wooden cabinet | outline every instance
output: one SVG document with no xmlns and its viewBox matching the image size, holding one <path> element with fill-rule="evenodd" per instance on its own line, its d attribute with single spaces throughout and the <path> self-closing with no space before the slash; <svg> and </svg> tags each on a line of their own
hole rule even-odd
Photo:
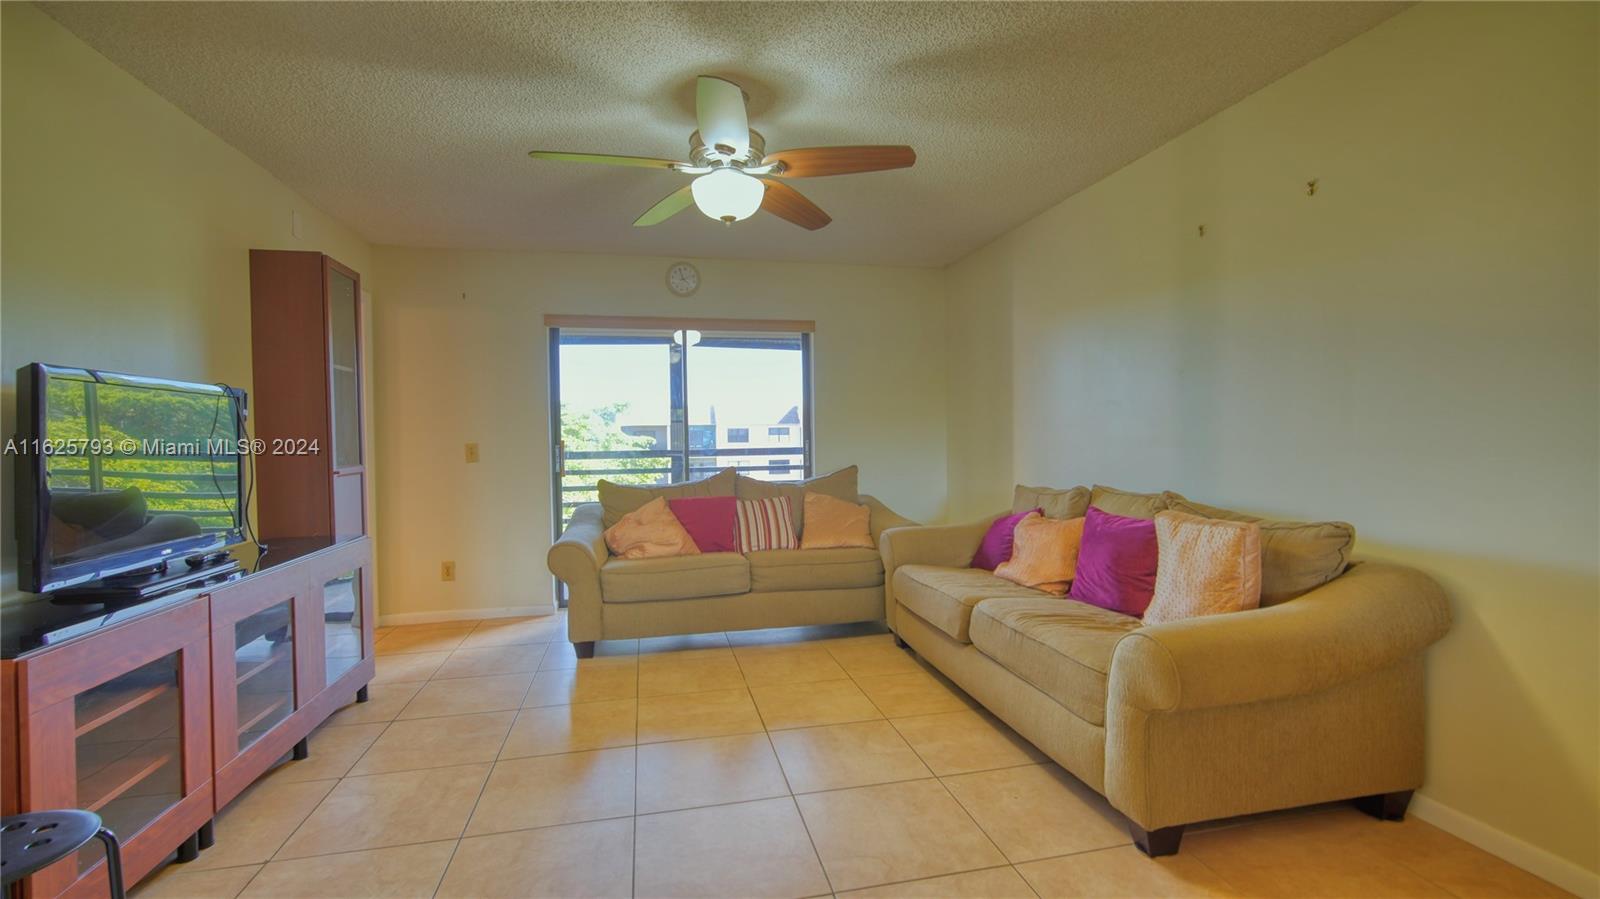
<svg viewBox="0 0 1600 899">
<path fill-rule="evenodd" d="M 125 877 L 131 886 L 178 850 L 182 859 L 200 851 L 199 832 L 224 806 L 293 749 L 333 712 L 359 695 L 374 675 L 373 553 L 370 538 L 279 539 L 259 558 L 248 547 L 234 550 L 248 573 L 220 574 L 211 585 L 117 609 L 42 601 L 4 610 L 0 671 L 0 803 L 5 814 L 61 808 L 84 808 L 98 813 L 123 842 Z M 104 896 L 107 886 L 98 842 L 26 880 L 26 897 Z"/>
<path fill-rule="evenodd" d="M 288 752 L 371 679 L 374 672 L 372 614 L 372 553 L 369 539 L 361 538 L 305 553 L 305 541 L 278 540 L 261 562 L 271 563 L 274 552 L 294 560 L 211 591 L 211 678 L 215 716 L 213 743 L 216 762 L 215 807 L 220 810 Z"/>
<path fill-rule="evenodd" d="M 250 250 L 252 328 L 254 437 L 267 443 L 267 452 L 257 457 L 259 531 L 264 540 L 280 537 L 353 536 L 365 534 L 366 479 L 364 436 L 361 282 L 359 274 L 322 253 L 306 251 Z"/>
<path fill-rule="evenodd" d="M 191 596 L 146 615 L 95 631 L 94 636 L 4 662 L 7 714 L 8 791 L 5 812 L 79 807 L 97 812 L 122 840 L 125 877 L 133 883 L 160 864 L 177 847 L 193 854 L 196 832 L 214 816 L 211 738 L 211 695 L 208 671 L 209 615 L 204 596 Z M 24 896 L 104 896 L 107 890 L 102 850 L 93 842 L 85 850 L 29 878 Z"/>
</svg>

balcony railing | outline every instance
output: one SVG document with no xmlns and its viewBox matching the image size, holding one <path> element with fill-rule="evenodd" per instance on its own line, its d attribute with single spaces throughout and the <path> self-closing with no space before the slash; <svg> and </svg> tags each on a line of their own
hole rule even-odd
<svg viewBox="0 0 1600 899">
<path fill-rule="evenodd" d="M 760 464 L 733 464 L 741 474 L 765 473 L 777 476 L 765 479 L 779 482 L 800 480 L 805 477 L 805 448 L 798 446 L 778 447 L 732 447 L 665 450 L 566 451 L 560 477 L 562 530 L 567 525 L 573 509 L 580 505 L 598 500 L 597 481 L 603 479 L 627 483 L 622 477 L 637 476 L 647 478 L 638 486 L 657 486 L 699 479 L 728 466 L 717 460 L 755 458 L 762 460 Z M 653 462 L 657 464 L 626 467 L 615 464 L 622 461 Z M 781 464 L 771 461 L 779 458 L 786 459 Z"/>
</svg>

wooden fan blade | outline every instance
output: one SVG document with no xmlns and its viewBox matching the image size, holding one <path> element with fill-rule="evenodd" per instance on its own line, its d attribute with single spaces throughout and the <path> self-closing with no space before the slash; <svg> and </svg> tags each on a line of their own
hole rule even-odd
<svg viewBox="0 0 1600 899">
<path fill-rule="evenodd" d="M 542 151 L 537 150 L 528 152 L 531 158 L 560 161 L 603 164 L 609 165 L 671 169 L 684 163 L 672 160 L 634 156 L 603 154 L 570 153 L 555 151 Z"/>
<path fill-rule="evenodd" d="M 915 164 L 916 155 L 912 147 L 901 145 L 867 145 L 811 148 L 777 151 L 764 157 L 762 165 L 783 162 L 783 168 L 773 174 L 783 177 L 814 177 L 869 172 L 909 167 Z"/>
<path fill-rule="evenodd" d="M 692 206 L 694 202 L 690 186 L 686 185 L 668 195 L 644 213 L 632 223 L 636 227 L 645 227 L 657 224 Z"/>
<path fill-rule="evenodd" d="M 760 208 L 801 227 L 814 231 L 823 227 L 831 222 L 831 217 L 793 188 L 781 182 L 769 179 L 762 179 L 766 187 Z"/>
</svg>

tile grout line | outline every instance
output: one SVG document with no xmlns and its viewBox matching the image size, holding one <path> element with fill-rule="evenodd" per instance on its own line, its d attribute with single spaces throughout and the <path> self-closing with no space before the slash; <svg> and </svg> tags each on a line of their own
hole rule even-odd
<svg viewBox="0 0 1600 899">
<path fill-rule="evenodd" d="M 790 802 L 801 822 L 827 886 L 829 895 L 835 892 L 825 863 L 822 859 L 820 853 L 803 812 L 800 808 L 793 787 L 781 758 L 772 739 L 771 731 L 765 728 L 765 722 L 763 718 L 764 728 L 762 732 L 789 793 Z M 740 669 L 741 677 L 745 677 L 742 666 L 735 653 L 735 663 Z M 759 707 L 757 708 L 759 718 Z"/>
<path fill-rule="evenodd" d="M 461 829 L 452 846 L 450 854 L 440 872 L 439 877 L 430 896 L 436 897 L 452 864 L 485 792 L 498 764 L 498 758 L 509 738 L 511 730 L 515 725 L 519 711 L 513 714 L 512 721 L 495 752 L 495 759 L 490 761 L 488 770 L 474 800 L 472 807 L 464 819 Z M 531 689 L 531 678 L 528 689 Z"/>
<path fill-rule="evenodd" d="M 633 764 L 634 781 L 632 795 L 632 813 L 630 822 L 632 830 L 630 842 L 631 857 L 629 870 L 630 882 L 630 897 L 637 897 L 638 889 L 638 811 L 639 805 L 638 798 L 640 761 L 638 747 L 639 710 L 638 705 L 642 676 L 640 666 L 636 661 L 634 665 L 635 677 Z"/>
</svg>

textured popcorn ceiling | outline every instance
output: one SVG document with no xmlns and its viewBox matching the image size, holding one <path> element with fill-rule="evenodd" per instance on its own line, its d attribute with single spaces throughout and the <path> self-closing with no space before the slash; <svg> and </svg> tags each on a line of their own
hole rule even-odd
<svg viewBox="0 0 1600 899">
<path fill-rule="evenodd" d="M 94 3 L 44 3 L 48 14 L 329 213 L 381 244 L 945 265 L 1398 11 L 1402 3 L 757 4 L 469 3 Z M 912 170 L 791 181 L 834 217 L 832 226 L 810 233 L 764 214 L 728 228 L 690 210 L 650 230 L 630 227 L 634 217 L 682 183 L 680 174 L 532 161 L 524 153 L 536 148 L 685 158 L 693 119 L 693 77 L 700 72 L 731 77 L 749 92 L 751 120 L 771 149 L 857 143 L 909 143 L 920 157 Z"/>
</svg>

